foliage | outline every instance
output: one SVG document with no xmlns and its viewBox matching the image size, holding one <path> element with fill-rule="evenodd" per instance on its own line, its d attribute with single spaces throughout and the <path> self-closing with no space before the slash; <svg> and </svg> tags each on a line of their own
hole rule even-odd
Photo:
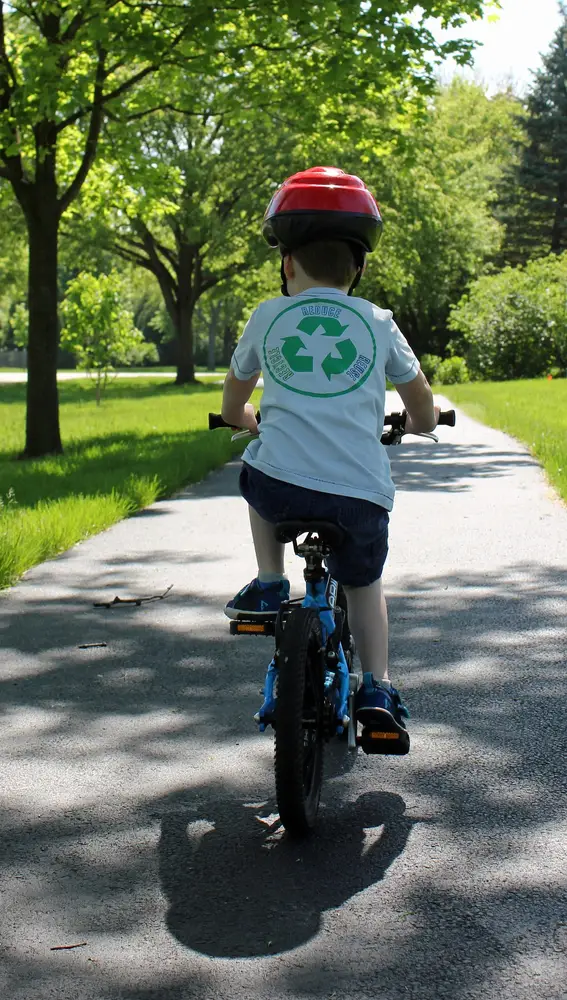
<svg viewBox="0 0 567 1000">
<path fill-rule="evenodd" d="M 420 357 L 420 366 L 424 375 L 430 384 L 436 381 L 437 372 L 442 361 L 440 356 L 427 353 Z"/>
<path fill-rule="evenodd" d="M 518 104 L 512 94 L 502 93 L 489 98 L 482 86 L 456 79 L 432 98 L 426 115 L 413 117 L 402 148 L 393 156 L 383 156 L 360 164 L 360 172 L 376 193 L 384 214 L 384 235 L 377 254 L 372 255 L 359 293 L 389 306 L 416 352 L 443 354 L 447 340 L 447 319 L 450 306 L 459 299 L 470 280 L 482 273 L 487 259 L 499 248 L 502 230 L 492 213 L 497 181 L 511 154 L 512 142 L 518 134 L 516 115 Z"/>
<path fill-rule="evenodd" d="M 469 376 L 468 368 L 464 358 L 457 355 L 455 355 L 442 361 L 437 368 L 436 379 L 441 385 L 448 385 L 469 382 Z"/>
<path fill-rule="evenodd" d="M 460 334 L 461 346 L 472 375 L 477 378 L 498 380 L 536 377 L 549 371 L 554 364 L 567 374 L 567 253 L 530 262 L 524 269 L 507 267 L 498 274 L 482 277 L 472 284 L 468 292 L 451 312 L 449 327 Z"/>
<path fill-rule="evenodd" d="M 501 198 L 501 211 L 507 227 L 505 251 L 506 260 L 512 263 L 524 263 L 529 259 L 549 252 L 562 253 L 567 247 L 567 9 L 561 5 L 562 20 L 548 52 L 543 58 L 543 64 L 528 95 L 523 120 L 525 139 L 518 147 L 518 159 L 506 176 Z"/>
<path fill-rule="evenodd" d="M 0 349 L 10 349 L 16 346 L 14 338 L 13 319 L 15 309 L 25 303 L 27 270 L 24 221 L 8 184 L 0 179 Z"/>
<path fill-rule="evenodd" d="M 542 464 L 551 482 L 567 503 L 567 380 L 544 380 L 509 381 L 504 383 L 473 383 L 451 387 L 447 394 L 453 403 L 461 407 L 474 418 L 515 436 L 524 443 Z"/>
<path fill-rule="evenodd" d="M 83 271 L 68 285 L 66 296 L 61 311 L 63 323 L 61 334 L 61 346 L 76 356 L 78 370 L 86 370 L 94 376 L 97 388 L 96 397 L 98 404 L 114 364 L 140 364 L 145 355 L 142 333 L 134 327 L 132 313 L 122 304 L 123 288 L 120 276 L 115 272 L 97 277 Z"/>
</svg>

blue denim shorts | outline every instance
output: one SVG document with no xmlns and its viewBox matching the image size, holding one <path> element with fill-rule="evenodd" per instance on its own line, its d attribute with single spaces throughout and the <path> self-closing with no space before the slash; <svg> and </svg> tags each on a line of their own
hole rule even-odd
<svg viewBox="0 0 567 1000">
<path fill-rule="evenodd" d="M 265 520 L 274 524 L 281 521 L 299 519 L 316 519 L 325 520 L 339 525 L 347 534 L 343 545 L 332 553 L 327 561 L 329 571 L 336 580 L 345 586 L 360 587 L 369 585 L 381 577 L 388 550 L 388 532 L 389 514 L 384 508 L 367 500 L 311 490 L 270 477 L 244 462 L 240 477 L 240 489 L 245 501 Z"/>
</svg>

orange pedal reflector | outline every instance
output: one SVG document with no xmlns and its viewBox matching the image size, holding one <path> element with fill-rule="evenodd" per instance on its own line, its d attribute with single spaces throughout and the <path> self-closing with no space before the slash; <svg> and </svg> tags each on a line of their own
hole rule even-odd
<svg viewBox="0 0 567 1000">
<path fill-rule="evenodd" d="M 400 734 L 395 732 L 386 732 L 370 731 L 367 735 L 372 739 L 399 739 Z"/>
<path fill-rule="evenodd" d="M 237 622 L 237 631 L 247 633 L 265 633 L 265 627 L 263 624 L 243 623 Z"/>
</svg>

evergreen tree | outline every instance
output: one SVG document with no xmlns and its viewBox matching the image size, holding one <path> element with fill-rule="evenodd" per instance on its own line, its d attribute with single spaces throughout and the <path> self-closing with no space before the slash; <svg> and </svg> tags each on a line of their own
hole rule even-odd
<svg viewBox="0 0 567 1000">
<path fill-rule="evenodd" d="M 524 263 L 531 258 L 552 253 L 558 254 L 567 249 L 567 8 L 561 3 L 562 22 L 555 35 L 549 51 L 543 58 L 543 68 L 538 72 L 527 99 L 524 123 L 526 134 L 525 144 L 521 145 L 517 163 L 509 174 L 501 205 L 507 231 L 505 253 L 506 260 L 512 264 Z"/>
</svg>

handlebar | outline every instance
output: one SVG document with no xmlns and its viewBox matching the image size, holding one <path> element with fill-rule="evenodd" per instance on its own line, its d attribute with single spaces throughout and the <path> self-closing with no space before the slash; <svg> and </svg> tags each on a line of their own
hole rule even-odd
<svg viewBox="0 0 567 1000">
<path fill-rule="evenodd" d="M 381 435 L 381 443 L 387 446 L 396 445 L 400 444 L 405 432 L 405 427 L 407 416 L 407 412 L 405 411 L 386 414 L 384 418 L 384 425 L 392 428 Z M 454 409 L 440 412 L 437 425 L 455 426 L 456 420 L 456 414 Z M 433 433 L 418 435 L 430 437 L 434 441 L 439 440 Z"/>
<path fill-rule="evenodd" d="M 230 428 L 234 430 L 237 429 L 225 421 L 220 414 L 209 413 L 208 418 L 209 430 L 213 430 L 221 428 Z M 260 421 L 260 414 L 259 410 L 256 414 L 256 419 L 259 424 Z"/>
<path fill-rule="evenodd" d="M 407 413 L 405 410 L 401 412 L 395 412 L 385 415 L 384 420 L 384 425 L 392 428 L 381 436 L 381 442 L 385 445 L 392 445 L 399 444 L 404 434 L 405 425 L 407 417 Z M 209 413 L 208 421 L 209 423 L 209 430 L 214 430 L 220 428 L 235 428 L 224 420 L 220 414 Z M 455 410 L 451 409 L 446 411 L 441 411 L 439 416 L 438 425 L 455 426 L 456 420 Z M 256 415 L 257 422 L 260 423 L 260 412 L 258 411 Z M 241 434 L 246 435 L 246 430 Z"/>
</svg>

